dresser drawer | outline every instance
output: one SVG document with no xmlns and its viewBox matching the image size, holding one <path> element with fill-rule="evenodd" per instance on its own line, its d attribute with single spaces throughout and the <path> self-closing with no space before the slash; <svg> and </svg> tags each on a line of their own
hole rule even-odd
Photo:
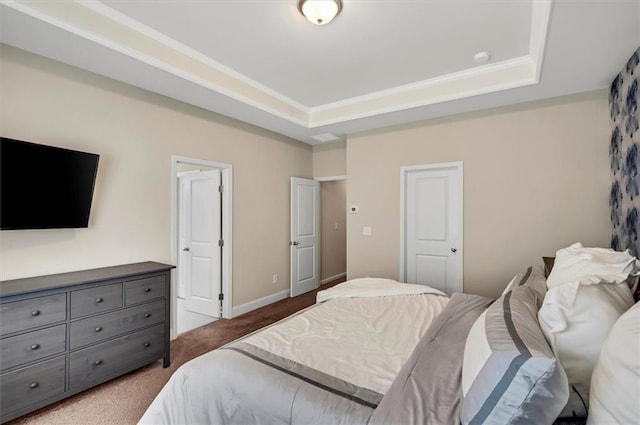
<svg viewBox="0 0 640 425">
<path fill-rule="evenodd" d="M 72 291 L 70 305 L 71 303 L 70 314 L 72 319 L 91 314 L 99 313 L 117 308 L 122 307 L 122 300 L 123 296 L 122 289 L 122 283 L 116 283 L 87 289 Z"/>
<path fill-rule="evenodd" d="M 3 339 L 0 345 L 0 366 L 4 370 L 23 364 L 38 360 L 48 356 L 64 352 L 66 347 L 66 325 L 62 324 L 54 327 L 31 332 Z"/>
<path fill-rule="evenodd" d="M 3 416 L 9 413 L 39 402 L 46 399 L 63 393 L 65 389 L 65 357 L 61 356 L 50 360 L 0 375 L 0 405 L 2 406 Z"/>
<path fill-rule="evenodd" d="M 48 296 L 38 297 L 20 301 L 10 302 L 0 304 L 0 335 L 26 330 L 66 320 L 66 293 Z"/>
<path fill-rule="evenodd" d="M 130 332 L 151 325 L 164 322 L 165 306 L 165 300 L 160 300 L 155 302 L 112 312 L 97 316 L 72 322 L 70 326 L 70 348 L 71 350 L 109 338 Z"/>
<path fill-rule="evenodd" d="M 150 362 L 162 356 L 164 352 L 164 323 L 145 330 L 134 333 L 75 352 L 70 354 L 69 370 L 69 384 L 71 389 L 88 386 L 108 377 L 118 374 L 130 367 L 136 366 L 147 360 Z"/>
<path fill-rule="evenodd" d="M 165 275 L 161 275 L 130 281 L 125 282 L 125 305 L 131 305 L 147 301 L 148 300 L 156 299 L 165 297 L 165 282 L 166 278 Z"/>
</svg>

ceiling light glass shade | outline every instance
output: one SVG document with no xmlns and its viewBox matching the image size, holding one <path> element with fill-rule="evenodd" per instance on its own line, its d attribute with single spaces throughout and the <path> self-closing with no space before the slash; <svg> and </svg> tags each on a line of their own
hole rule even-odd
<svg viewBox="0 0 640 425">
<path fill-rule="evenodd" d="M 316 25 L 325 25 L 335 18 L 340 12 L 342 8 L 342 4 L 341 0 L 298 0 L 298 9 L 310 22 Z"/>
</svg>

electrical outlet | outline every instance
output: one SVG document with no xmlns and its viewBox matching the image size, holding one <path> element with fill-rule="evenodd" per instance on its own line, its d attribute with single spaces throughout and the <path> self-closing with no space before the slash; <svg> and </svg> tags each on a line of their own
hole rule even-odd
<svg viewBox="0 0 640 425">
<path fill-rule="evenodd" d="M 272 278 L 272 282 L 273 284 L 277 284 L 278 280 L 278 276 L 277 274 L 273 274 Z"/>
</svg>

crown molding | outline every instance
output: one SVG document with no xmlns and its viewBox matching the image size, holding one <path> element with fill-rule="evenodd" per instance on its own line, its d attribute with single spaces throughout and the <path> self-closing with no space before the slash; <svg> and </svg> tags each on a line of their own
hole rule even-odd
<svg viewBox="0 0 640 425">
<path fill-rule="evenodd" d="M 320 106 L 311 110 L 310 128 L 318 127 L 376 115 L 440 103 L 483 94 L 524 86 L 536 83 L 534 65 L 529 56 L 525 56 L 502 62 L 483 66 L 393 88 Z"/>
<path fill-rule="evenodd" d="M 231 98 L 302 126 L 308 126 L 308 108 L 262 85 L 175 41 L 138 22 L 131 19 L 103 5 L 92 2 L 67 1 L 63 2 L 28 2 L 13 0 L 5 0 L 1 4 L 51 25 L 188 81 Z"/>
<path fill-rule="evenodd" d="M 375 116 L 539 83 L 550 21 L 553 0 L 536 0 L 532 2 L 532 14 L 528 55 L 492 64 L 487 64 L 426 80 L 395 87 L 314 107 L 308 107 L 127 16 L 99 2 L 92 1 L 32 2 L 20 0 L 2 0 L 1 4 L 96 44 L 107 48 L 203 88 L 213 93 L 219 94 L 306 129 L 311 129 Z"/>
</svg>

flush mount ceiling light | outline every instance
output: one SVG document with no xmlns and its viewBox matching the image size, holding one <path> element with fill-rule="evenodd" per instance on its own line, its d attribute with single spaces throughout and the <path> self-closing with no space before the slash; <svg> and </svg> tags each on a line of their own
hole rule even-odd
<svg viewBox="0 0 640 425">
<path fill-rule="evenodd" d="M 298 9 L 302 15 L 315 25 L 324 25 L 328 23 L 332 20 L 341 12 L 342 6 L 341 0 L 298 0 Z"/>
</svg>

